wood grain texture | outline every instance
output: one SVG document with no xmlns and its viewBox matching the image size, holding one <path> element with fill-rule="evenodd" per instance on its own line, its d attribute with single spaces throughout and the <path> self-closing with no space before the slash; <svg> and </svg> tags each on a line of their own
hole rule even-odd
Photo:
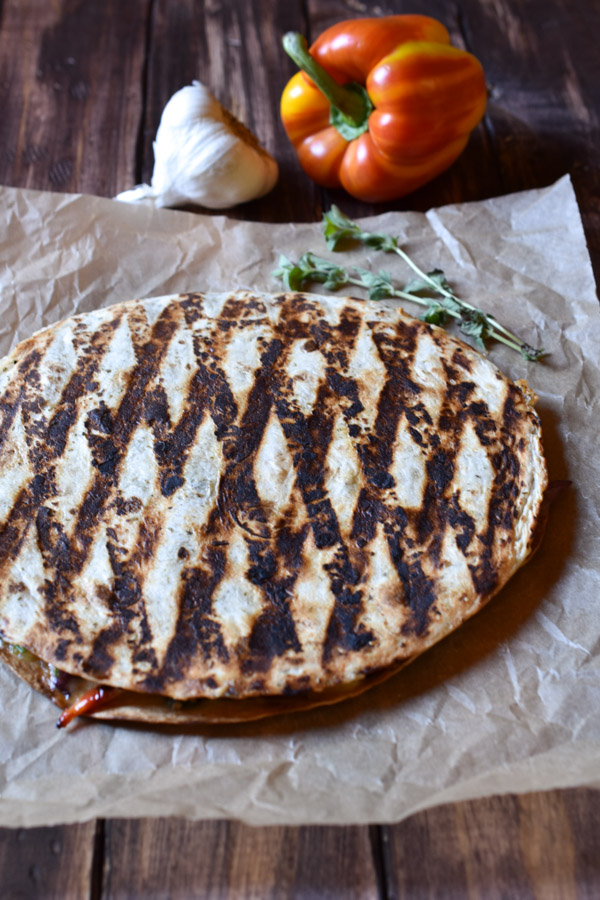
<svg viewBox="0 0 600 900">
<path fill-rule="evenodd" d="M 141 114 L 142 94 L 142 74 L 146 45 L 146 22 L 151 0 L 110 0 L 100 3 L 63 0 L 53 3 L 41 3 L 34 0 L 5 0 L 1 8 L 0 37 L 0 104 L 4 110 L 0 143 L 0 183 L 37 189 L 93 193 L 111 196 L 134 178 L 135 152 Z"/>
<path fill-rule="evenodd" d="M 80 825 L 27 829 L 0 829 L 0 899 L 5 900 L 79 900 L 90 897 L 92 883 L 95 822 Z"/>
<path fill-rule="evenodd" d="M 440 807 L 418 814 L 397 825 L 383 827 L 385 869 L 389 900 L 420 900 L 441 896 L 446 900 L 500 900 L 505 897 L 514 900 L 588 900 L 600 896 L 600 791 L 571 790 L 491 798 Z"/>
<path fill-rule="evenodd" d="M 490 137 L 499 172 L 498 188 L 503 193 L 545 186 L 568 172 L 571 176 L 580 205 L 597 281 L 600 276 L 600 169 L 598 165 L 600 138 L 600 58 L 596 38 L 600 25 L 600 4 L 554 0 L 550 3 L 516 0 L 461 0 L 463 29 L 466 39 L 483 63 L 490 91 L 485 125 Z"/>
<path fill-rule="evenodd" d="M 157 900 L 164 897 L 209 900 L 232 897 L 248 900 L 285 900 L 289 898 L 347 898 L 351 900 L 374 900 L 380 895 L 372 856 L 369 829 L 365 827 L 282 827 L 254 828 L 233 822 L 189 822 L 179 819 L 113 821 L 108 823 L 102 896 L 103 900 L 117 900 L 124 897 Z"/>
</svg>

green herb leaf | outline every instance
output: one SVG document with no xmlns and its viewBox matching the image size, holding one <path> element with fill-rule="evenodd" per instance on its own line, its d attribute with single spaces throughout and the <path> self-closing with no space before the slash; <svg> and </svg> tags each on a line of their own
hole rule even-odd
<svg viewBox="0 0 600 900">
<path fill-rule="evenodd" d="M 423 292 L 438 292 L 443 294 L 451 291 L 450 287 L 442 270 L 435 269 L 427 274 L 427 279 L 419 277 L 411 279 L 403 288 L 404 292 L 419 294 Z"/>
<path fill-rule="evenodd" d="M 300 257 L 297 262 L 290 261 L 287 257 L 281 255 L 279 268 L 272 272 L 272 276 L 282 281 L 289 291 L 299 291 L 311 283 L 321 283 L 328 290 L 334 291 L 349 283 L 349 277 L 345 269 L 328 260 L 319 257 L 309 251 Z"/>
<path fill-rule="evenodd" d="M 420 294 L 424 292 L 431 292 L 432 288 L 431 285 L 422 279 L 418 278 L 414 278 L 405 284 L 403 288 L 404 292 L 411 294 Z"/>
<path fill-rule="evenodd" d="M 389 273 L 382 271 L 375 273 L 366 269 L 356 267 L 354 271 L 359 275 L 363 287 L 369 291 L 369 299 L 375 301 L 395 296 L 396 292 Z"/>
<path fill-rule="evenodd" d="M 441 302 L 434 299 L 421 318 L 427 323 L 439 326 L 443 326 L 447 323 L 448 317 L 448 313 Z"/>
<path fill-rule="evenodd" d="M 344 244 L 356 242 L 361 243 L 367 246 L 387 252 L 393 251 L 397 245 L 397 239 L 386 235 L 362 231 L 359 226 L 346 216 L 337 206 L 333 205 L 329 211 L 324 214 L 323 218 L 324 234 L 327 245 L 331 250 L 343 249 Z"/>
<path fill-rule="evenodd" d="M 469 310 L 461 309 L 460 330 L 465 334 L 473 338 L 479 348 L 485 351 L 486 347 L 485 340 L 492 336 L 493 328 L 486 314 L 478 310 Z"/>
<path fill-rule="evenodd" d="M 300 266 L 291 262 L 285 255 L 280 255 L 279 268 L 272 272 L 273 277 L 281 280 L 287 289 L 291 291 L 297 291 L 301 290 L 303 285 L 305 274 Z"/>
</svg>

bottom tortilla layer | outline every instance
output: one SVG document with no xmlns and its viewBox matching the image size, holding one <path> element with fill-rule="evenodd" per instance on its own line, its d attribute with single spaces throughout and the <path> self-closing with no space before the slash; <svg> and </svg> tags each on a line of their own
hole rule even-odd
<svg viewBox="0 0 600 900">
<path fill-rule="evenodd" d="M 328 688 L 321 692 L 309 692 L 287 697 L 259 697 L 247 699 L 201 699 L 183 702 L 160 696 L 120 690 L 99 709 L 90 714 L 92 718 L 164 725 L 212 724 L 244 723 L 275 716 L 306 711 L 320 706 L 331 705 L 357 696 L 388 679 L 411 661 L 405 659 L 401 665 L 375 672 L 357 681 Z M 96 683 L 59 672 L 32 654 L 0 642 L 0 660 L 10 667 L 22 680 L 51 700 L 61 709 L 71 706 Z"/>
</svg>

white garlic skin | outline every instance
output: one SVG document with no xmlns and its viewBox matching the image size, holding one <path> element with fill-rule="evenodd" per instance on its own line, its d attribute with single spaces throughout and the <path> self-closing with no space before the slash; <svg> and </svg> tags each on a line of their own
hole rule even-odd
<svg viewBox="0 0 600 900">
<path fill-rule="evenodd" d="M 194 203 L 213 209 L 224 209 L 262 196 L 270 191 L 278 179 L 278 164 L 258 143 L 255 137 L 221 105 L 205 86 L 196 81 L 174 94 L 165 106 L 153 146 L 155 162 L 151 185 L 142 185 L 118 195 L 116 199 L 132 202 L 145 202 L 160 207 L 171 207 Z"/>
</svg>

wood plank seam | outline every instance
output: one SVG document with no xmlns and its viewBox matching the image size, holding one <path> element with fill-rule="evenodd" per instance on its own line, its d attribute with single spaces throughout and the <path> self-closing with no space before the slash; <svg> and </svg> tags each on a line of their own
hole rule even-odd
<svg viewBox="0 0 600 900">
<path fill-rule="evenodd" d="M 155 18 L 157 0 L 149 0 L 145 24 L 145 35 L 144 39 L 145 45 L 144 61 L 141 73 L 141 94 L 140 115 L 137 138 L 134 151 L 135 155 L 135 182 L 140 184 L 143 180 L 143 175 L 145 124 L 147 113 L 149 90 L 149 74 L 151 69 L 150 61 L 154 51 L 152 37 L 154 30 L 152 26 Z"/>
<path fill-rule="evenodd" d="M 496 177 L 498 182 L 501 186 L 503 193 L 505 190 L 505 182 L 503 176 L 497 139 L 489 103 L 488 102 L 484 116 L 479 126 L 483 131 L 488 142 L 491 151 L 490 156 L 494 165 Z M 473 43 L 470 39 L 470 30 L 468 23 L 467 15 L 463 8 L 459 5 L 457 8 L 456 19 L 457 28 L 465 48 L 469 52 L 477 56 L 477 48 L 473 48 Z M 488 100 L 489 102 L 490 87 L 486 79 L 486 84 L 488 88 Z"/>
<path fill-rule="evenodd" d="M 104 883 L 104 871 L 106 855 L 106 823 L 104 819 L 96 819 L 93 841 L 92 860 L 90 870 L 90 889 L 89 896 L 90 900 L 101 900 L 103 893 Z"/>
<path fill-rule="evenodd" d="M 369 839 L 372 855 L 373 866 L 375 874 L 378 897 L 382 900 L 391 900 L 389 872 L 389 860 L 387 852 L 387 845 L 385 828 L 380 825 L 369 825 Z"/>
</svg>

